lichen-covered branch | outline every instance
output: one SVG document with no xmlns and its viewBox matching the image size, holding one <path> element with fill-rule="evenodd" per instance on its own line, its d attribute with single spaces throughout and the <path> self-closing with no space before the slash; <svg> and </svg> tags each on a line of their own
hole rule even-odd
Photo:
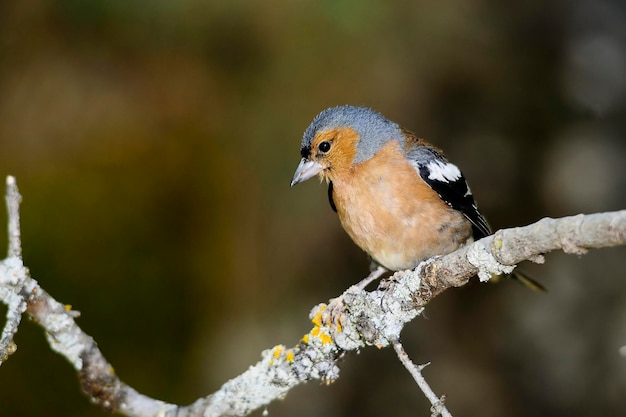
<svg viewBox="0 0 626 417">
<path fill-rule="evenodd" d="M 125 384 L 117 377 L 91 337 L 82 331 L 74 320 L 78 313 L 58 302 L 41 288 L 22 263 L 19 227 L 19 196 L 14 178 L 7 179 L 7 201 L 9 216 L 9 255 L 0 264 L 0 300 L 8 306 L 7 321 L 0 340 L 0 364 L 15 350 L 13 338 L 24 312 L 30 315 L 44 330 L 52 349 L 67 358 L 77 371 L 84 391 L 101 407 L 130 416 L 144 417 L 151 416 L 176 417 L 243 416 L 284 396 L 295 386 L 311 380 L 333 381 L 339 377 L 338 362 L 349 352 L 370 345 L 385 347 L 397 342 L 404 325 L 420 314 L 426 304 L 446 289 L 463 285 L 475 274 L 484 279 L 495 273 L 509 272 L 517 263 L 526 260 L 543 262 L 542 254 L 555 250 L 579 254 L 589 249 L 626 244 L 626 211 L 576 216 L 559 219 L 544 219 L 530 226 L 503 230 L 451 254 L 423 262 L 413 271 L 399 272 L 382 282 L 376 290 L 368 292 L 354 286 L 329 303 L 316 306 L 310 314 L 314 327 L 292 348 L 279 345 L 262 353 L 262 359 L 242 374 L 225 383 L 218 391 L 187 406 L 169 404 L 144 396 Z"/>
<path fill-rule="evenodd" d="M 26 309 L 26 299 L 28 294 L 32 289 L 26 281 L 26 270 L 23 265 L 21 255 L 20 229 L 19 218 L 19 206 L 21 199 L 14 176 L 8 176 L 6 182 L 7 189 L 5 198 L 8 212 L 8 235 L 9 245 L 7 258 L 0 265 L 0 299 L 7 307 L 6 323 L 0 336 L 0 366 L 10 355 L 16 351 L 17 347 L 13 340 L 14 336 L 18 329 L 22 315 Z"/>
</svg>

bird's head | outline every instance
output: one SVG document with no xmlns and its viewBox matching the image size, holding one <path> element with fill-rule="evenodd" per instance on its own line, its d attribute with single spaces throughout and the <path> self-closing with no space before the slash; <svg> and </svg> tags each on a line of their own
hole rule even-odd
<svg viewBox="0 0 626 417">
<path fill-rule="evenodd" d="M 404 138 L 401 128 L 395 123 L 390 121 L 379 113 L 368 108 L 345 105 L 327 109 L 318 114 L 304 133 L 300 150 L 302 158 L 291 182 L 292 186 L 318 175 L 327 181 L 332 181 L 339 176 L 347 172 L 355 165 L 368 160 L 373 156 L 386 144 L 391 140 L 396 140 L 404 145 Z"/>
</svg>

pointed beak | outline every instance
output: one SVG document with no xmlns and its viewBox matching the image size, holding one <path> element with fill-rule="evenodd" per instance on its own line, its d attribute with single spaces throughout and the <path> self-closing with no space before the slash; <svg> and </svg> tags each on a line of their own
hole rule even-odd
<svg viewBox="0 0 626 417">
<path fill-rule="evenodd" d="M 295 172 L 292 180 L 290 186 L 292 187 L 297 184 L 301 182 L 305 181 L 311 178 L 321 172 L 324 168 L 320 163 L 303 158 L 297 168 Z"/>
</svg>

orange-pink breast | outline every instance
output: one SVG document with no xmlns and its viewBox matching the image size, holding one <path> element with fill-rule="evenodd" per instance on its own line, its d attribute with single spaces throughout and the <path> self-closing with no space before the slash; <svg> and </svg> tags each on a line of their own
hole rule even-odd
<svg viewBox="0 0 626 417">
<path fill-rule="evenodd" d="M 449 207 L 439 197 L 420 177 L 416 169 L 405 159 L 396 142 L 389 142 L 376 156 L 369 160 L 354 166 L 348 171 L 333 177 L 334 200 L 341 223 L 354 242 L 380 264 L 391 270 L 397 270 L 413 268 L 421 261 L 432 256 L 450 253 L 471 240 L 472 232 L 470 223 L 461 213 Z"/>
</svg>

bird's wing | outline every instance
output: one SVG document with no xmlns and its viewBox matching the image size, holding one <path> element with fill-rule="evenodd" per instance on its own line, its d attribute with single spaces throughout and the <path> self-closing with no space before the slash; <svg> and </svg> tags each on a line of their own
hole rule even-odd
<svg viewBox="0 0 626 417">
<path fill-rule="evenodd" d="M 470 189 L 464 177 L 458 167 L 448 161 L 442 153 L 429 146 L 418 146 L 407 154 L 410 161 L 416 169 L 421 177 L 440 197 L 444 202 L 454 209 L 459 211 L 472 223 L 475 240 L 492 234 L 490 227 L 485 218 L 478 209 Z"/>
</svg>

